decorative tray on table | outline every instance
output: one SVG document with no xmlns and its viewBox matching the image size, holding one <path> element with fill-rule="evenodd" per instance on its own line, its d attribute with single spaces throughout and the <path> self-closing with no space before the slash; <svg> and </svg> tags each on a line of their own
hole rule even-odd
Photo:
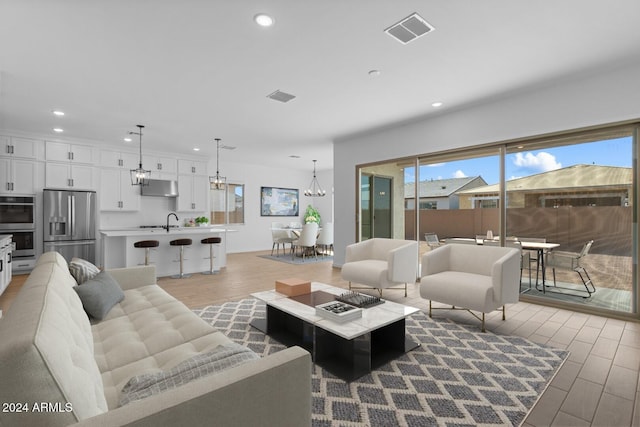
<svg viewBox="0 0 640 427">
<path fill-rule="evenodd" d="M 315 306 L 316 315 L 333 321 L 337 323 L 345 323 L 362 317 L 362 309 L 353 306 L 339 301 L 333 301 Z"/>
</svg>

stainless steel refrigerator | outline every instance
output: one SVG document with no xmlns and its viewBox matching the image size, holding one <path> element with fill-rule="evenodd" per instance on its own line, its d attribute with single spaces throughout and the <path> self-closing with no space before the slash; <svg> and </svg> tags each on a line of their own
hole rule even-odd
<svg viewBox="0 0 640 427">
<path fill-rule="evenodd" d="M 92 191 L 74 191 L 45 189 L 43 194 L 44 214 L 44 251 L 59 251 L 68 262 L 74 257 L 83 258 L 95 264 L 96 244 L 96 193 Z"/>
</svg>

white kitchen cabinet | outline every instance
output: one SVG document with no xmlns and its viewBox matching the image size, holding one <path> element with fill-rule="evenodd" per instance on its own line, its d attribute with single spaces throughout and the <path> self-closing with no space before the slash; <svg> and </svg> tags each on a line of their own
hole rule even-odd
<svg viewBox="0 0 640 427">
<path fill-rule="evenodd" d="M 12 238 L 7 235 L 2 235 L 0 238 L 0 295 L 2 294 L 12 280 L 12 270 L 11 266 L 12 256 Z"/>
<path fill-rule="evenodd" d="M 2 157 L 0 160 L 0 193 L 21 194 L 33 194 L 36 192 L 37 174 L 37 162 L 32 160 L 7 158 Z"/>
<path fill-rule="evenodd" d="M 207 162 L 197 161 L 185 159 L 178 159 L 178 174 L 182 175 L 183 174 L 203 175 L 207 175 Z"/>
<path fill-rule="evenodd" d="M 100 197 L 100 211 L 138 211 L 140 208 L 140 187 L 131 185 L 130 171 L 121 169 L 111 168 L 105 168 L 101 170 Z"/>
<path fill-rule="evenodd" d="M 41 141 L 25 138 L 16 137 L 0 136 L 0 143 L 1 147 L 0 152 L 0 156 L 4 156 L 34 159 L 38 158 L 38 148 Z"/>
<path fill-rule="evenodd" d="M 207 176 L 197 175 L 190 175 L 182 174 L 178 176 L 178 187 L 179 195 L 177 198 L 177 212 L 204 212 L 208 210 L 209 181 Z"/>
<path fill-rule="evenodd" d="M 102 167 L 115 168 L 121 168 L 129 170 L 137 168 L 139 163 L 139 155 L 135 153 L 106 150 L 101 150 L 100 155 L 100 164 Z"/>
<path fill-rule="evenodd" d="M 45 185 L 50 188 L 65 189 L 94 189 L 93 171 L 93 167 L 84 165 L 80 165 L 65 163 L 51 162 L 47 162 L 45 168 Z"/>
<path fill-rule="evenodd" d="M 58 142 L 46 141 L 45 151 L 46 161 L 66 161 L 76 163 L 80 163 L 93 164 L 93 147 L 89 146 Z"/>
<path fill-rule="evenodd" d="M 174 180 L 177 173 L 177 160 L 174 158 L 158 156 L 150 155 L 149 158 L 151 162 L 148 168 L 152 171 L 152 175 L 155 171 L 156 172 L 165 176 L 169 176 L 173 175 Z"/>
</svg>

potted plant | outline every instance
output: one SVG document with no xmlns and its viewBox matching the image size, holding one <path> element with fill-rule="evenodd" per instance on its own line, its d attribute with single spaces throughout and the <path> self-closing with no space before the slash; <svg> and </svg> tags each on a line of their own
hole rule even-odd
<svg viewBox="0 0 640 427">
<path fill-rule="evenodd" d="M 209 222 L 208 218 L 204 216 L 200 216 L 195 218 L 196 225 L 199 226 L 205 225 Z"/>
<path fill-rule="evenodd" d="M 321 218 L 320 214 L 312 205 L 308 205 L 305 212 L 304 218 L 304 222 L 307 223 L 316 223 L 320 226 Z"/>
</svg>

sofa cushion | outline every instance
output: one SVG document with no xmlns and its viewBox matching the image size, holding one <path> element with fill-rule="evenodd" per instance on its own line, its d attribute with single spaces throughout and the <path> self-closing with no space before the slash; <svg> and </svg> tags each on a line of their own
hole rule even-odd
<svg viewBox="0 0 640 427">
<path fill-rule="evenodd" d="M 198 354 L 182 362 L 170 370 L 133 376 L 123 388 L 120 398 L 120 406 L 178 387 L 205 376 L 214 374 L 250 361 L 259 359 L 258 355 L 249 349 L 239 344 L 231 342 L 219 346 L 211 351 Z"/>
<path fill-rule="evenodd" d="M 79 285 L 92 278 L 96 276 L 100 272 L 99 268 L 90 262 L 86 260 L 74 257 L 69 264 L 69 270 L 71 274 L 75 279 Z"/>
<path fill-rule="evenodd" d="M 114 318 L 109 314 L 103 321 L 92 326 L 96 362 L 103 373 L 145 358 L 190 341 L 196 338 L 212 333 L 215 329 L 202 320 L 182 303 L 172 298 L 166 299 L 167 293 L 157 285 L 151 285 L 124 292 L 126 298 L 112 310 L 120 314 Z"/>
<path fill-rule="evenodd" d="M 102 320 L 113 307 L 124 299 L 124 294 L 118 284 L 108 272 L 101 272 L 94 277 L 86 281 L 81 285 L 74 288 L 81 300 L 85 311 L 95 319 Z"/>
<path fill-rule="evenodd" d="M 199 354 L 208 352 L 213 350 L 218 346 L 227 344 L 232 341 L 222 333 L 211 329 L 210 333 L 199 338 L 194 339 L 188 342 L 168 348 L 146 357 L 142 357 L 132 360 L 127 364 L 123 364 L 113 369 L 102 372 L 105 398 L 109 409 L 117 408 L 119 404 L 121 393 L 127 382 L 134 376 L 163 371 L 168 371 L 184 361 Z"/>
</svg>

